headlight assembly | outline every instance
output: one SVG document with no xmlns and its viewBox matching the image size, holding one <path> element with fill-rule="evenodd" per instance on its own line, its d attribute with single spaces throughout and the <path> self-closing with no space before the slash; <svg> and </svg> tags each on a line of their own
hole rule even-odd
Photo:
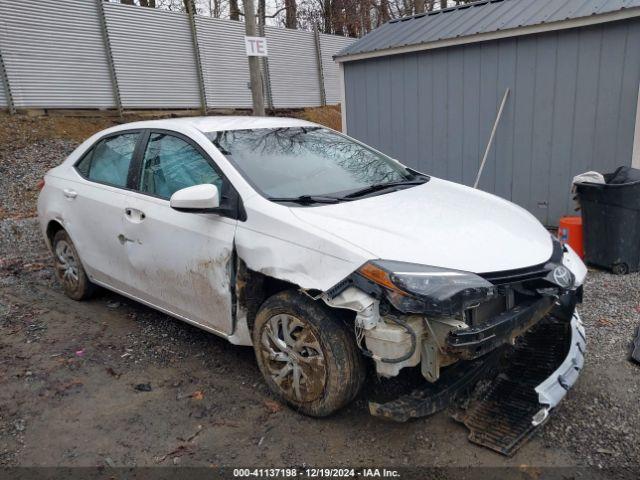
<svg viewBox="0 0 640 480">
<path fill-rule="evenodd" d="M 471 305 L 493 298 L 496 294 L 495 287 L 488 281 L 473 273 L 436 267 L 394 261 L 376 260 L 363 265 L 358 271 L 360 275 L 382 287 L 387 291 L 387 297 L 395 307 L 405 312 L 428 313 L 439 315 L 452 315 Z"/>
</svg>

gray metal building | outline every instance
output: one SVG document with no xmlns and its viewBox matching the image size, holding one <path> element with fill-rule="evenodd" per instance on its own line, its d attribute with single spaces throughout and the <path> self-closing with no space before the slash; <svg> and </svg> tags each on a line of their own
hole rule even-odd
<svg viewBox="0 0 640 480">
<path fill-rule="evenodd" d="M 469 185 L 473 183 L 504 92 L 511 89 L 479 187 L 508 199 L 528 209 L 546 225 L 556 225 L 560 216 L 574 212 L 569 189 L 573 175 L 589 170 L 608 172 L 621 165 L 640 166 L 640 0 L 491 0 L 391 21 L 342 50 L 336 57 L 342 76 L 343 125 L 347 133 L 424 172 Z"/>
</svg>

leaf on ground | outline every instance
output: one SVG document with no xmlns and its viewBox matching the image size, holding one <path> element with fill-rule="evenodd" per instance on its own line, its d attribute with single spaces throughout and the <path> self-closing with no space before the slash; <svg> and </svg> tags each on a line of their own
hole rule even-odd
<svg viewBox="0 0 640 480">
<path fill-rule="evenodd" d="M 198 390 L 191 394 L 190 397 L 195 400 L 203 400 L 204 398 L 204 394 L 202 391 Z"/>
<path fill-rule="evenodd" d="M 283 406 L 279 402 L 272 400 L 264 400 L 264 405 L 267 410 L 270 414 L 274 414 L 282 410 Z"/>
</svg>

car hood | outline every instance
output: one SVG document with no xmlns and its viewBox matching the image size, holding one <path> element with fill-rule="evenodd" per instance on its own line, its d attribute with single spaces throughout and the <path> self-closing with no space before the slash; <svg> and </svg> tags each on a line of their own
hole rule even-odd
<svg viewBox="0 0 640 480">
<path fill-rule="evenodd" d="M 553 248 L 550 235 L 535 217 L 517 205 L 490 194 L 464 186 L 432 177 L 430 181 L 422 185 L 355 201 L 309 208 L 291 208 L 292 213 L 301 220 L 336 236 L 371 254 L 375 258 L 409 262 L 480 273 L 516 269 L 543 263 L 551 257 Z"/>
</svg>

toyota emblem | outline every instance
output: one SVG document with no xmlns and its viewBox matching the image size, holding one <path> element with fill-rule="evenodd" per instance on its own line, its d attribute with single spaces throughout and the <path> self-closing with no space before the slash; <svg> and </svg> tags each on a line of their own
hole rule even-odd
<svg viewBox="0 0 640 480">
<path fill-rule="evenodd" d="M 570 272 L 566 267 L 562 266 L 557 266 L 553 271 L 553 276 L 555 283 L 561 287 L 566 288 L 570 287 L 572 283 L 572 276 Z"/>
</svg>

